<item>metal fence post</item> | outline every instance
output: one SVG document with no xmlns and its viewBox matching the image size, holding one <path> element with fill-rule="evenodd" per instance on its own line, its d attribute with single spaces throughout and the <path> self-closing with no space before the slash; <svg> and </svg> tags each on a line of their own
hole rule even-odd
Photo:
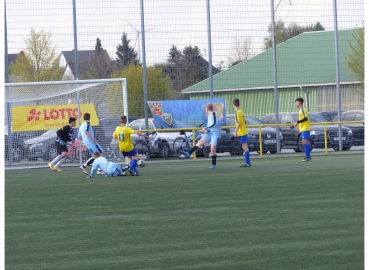
<svg viewBox="0 0 369 270">
<path fill-rule="evenodd" d="M 196 138 L 195 133 L 195 129 L 192 129 L 192 145 L 195 146 L 196 139 L 195 136 Z M 194 151 L 193 156 L 194 161 L 196 161 L 196 151 L 195 153 Z"/>
<path fill-rule="evenodd" d="M 328 149 L 327 144 L 328 146 L 327 137 L 327 129 L 326 125 L 328 124 L 324 123 L 324 139 L 325 151 L 325 155 L 329 154 L 328 153 Z"/>
<path fill-rule="evenodd" d="M 259 128 L 259 146 L 260 144 L 259 148 L 260 154 L 260 158 L 264 157 L 263 156 L 263 152 L 262 139 L 262 130 L 261 126 L 257 127 Z"/>
<path fill-rule="evenodd" d="M 213 99 L 214 96 L 213 91 L 213 78 L 212 61 L 212 57 L 211 30 L 210 10 L 210 2 L 211 1 L 207 0 L 207 23 L 208 41 L 208 50 L 209 74 L 209 81 L 210 95 L 210 99 Z"/>
<path fill-rule="evenodd" d="M 144 16 L 144 5 L 143 0 L 140 1 L 141 17 L 141 28 L 142 48 L 142 56 L 143 78 L 144 98 L 144 109 L 145 125 L 145 129 L 148 129 L 148 108 L 147 103 L 148 99 L 147 84 L 146 62 L 146 58 L 145 39 L 145 35 Z"/>
<path fill-rule="evenodd" d="M 8 135 L 8 145 L 9 153 L 8 160 L 10 164 L 12 164 L 13 158 L 13 151 L 12 153 L 13 145 L 13 139 L 11 126 L 12 124 L 12 120 L 11 122 L 12 117 L 11 106 L 9 102 L 10 98 L 10 88 L 6 86 L 6 100 L 9 100 L 6 104 L 7 127 Z M 5 62 L 5 82 L 9 84 L 9 69 L 8 56 L 7 35 L 7 30 L 6 9 L 6 1 L 4 1 L 4 38 L 5 58 L 4 56 Z M 5 155 L 6 157 L 6 153 L 5 151 Z"/>
<path fill-rule="evenodd" d="M 271 0 L 271 18 L 272 38 L 273 59 L 274 80 L 274 102 L 275 110 L 276 124 L 279 124 L 279 110 L 278 91 L 278 86 L 277 65 L 276 52 L 275 31 L 275 23 L 274 4 L 274 0 Z M 277 149 L 277 153 L 280 153 L 281 149 L 280 144 L 279 130 L 279 126 L 276 126 L 276 132 L 277 136 L 276 137 Z"/>
<path fill-rule="evenodd" d="M 127 86 L 127 82 L 125 79 L 122 83 L 123 89 L 123 110 L 124 114 L 127 118 L 127 123 L 129 123 L 128 107 L 128 103 Z"/>
<path fill-rule="evenodd" d="M 334 32 L 335 48 L 336 68 L 336 82 L 337 92 L 336 92 L 338 111 L 338 122 L 341 122 L 341 100 L 340 79 L 340 68 L 339 57 L 338 36 L 338 31 L 337 10 L 337 5 L 336 0 L 333 0 L 334 12 Z M 339 145 L 339 150 L 342 151 L 342 128 L 341 124 L 338 125 Z"/>
</svg>

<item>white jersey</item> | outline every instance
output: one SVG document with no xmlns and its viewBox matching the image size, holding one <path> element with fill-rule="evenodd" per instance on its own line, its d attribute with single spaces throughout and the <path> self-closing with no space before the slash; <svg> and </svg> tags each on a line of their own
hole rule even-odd
<svg viewBox="0 0 369 270">
<path fill-rule="evenodd" d="M 221 129 L 220 120 L 218 116 L 214 111 L 212 114 L 208 115 L 207 130 L 211 133 L 220 133 L 221 131 Z"/>
<path fill-rule="evenodd" d="M 95 145 L 96 143 L 88 137 L 85 133 L 87 130 L 94 139 L 94 132 L 92 127 L 89 122 L 85 121 L 79 128 L 79 136 L 81 136 L 84 143 L 88 149 Z"/>
</svg>

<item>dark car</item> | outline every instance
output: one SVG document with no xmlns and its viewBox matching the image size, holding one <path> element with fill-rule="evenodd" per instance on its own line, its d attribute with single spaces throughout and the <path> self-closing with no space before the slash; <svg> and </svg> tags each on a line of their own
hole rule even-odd
<svg viewBox="0 0 369 270">
<path fill-rule="evenodd" d="M 301 135 L 297 127 L 293 127 L 293 124 L 298 121 L 298 113 L 291 112 L 293 113 L 279 113 L 279 122 L 282 124 L 291 124 L 291 126 L 280 127 L 284 140 L 284 148 L 294 149 L 295 152 L 299 152 L 304 151 L 303 146 L 301 142 Z M 311 149 L 316 148 L 324 148 L 324 125 L 311 125 L 311 140 L 310 138 Z M 338 151 L 339 144 L 338 129 L 338 125 L 327 125 L 327 134 L 328 146 Z M 351 129 L 346 127 L 342 127 L 343 150 L 349 150 L 353 146 L 354 142 L 354 138 Z M 276 124 L 275 113 L 262 116 L 261 121 L 266 124 Z M 310 122 L 326 122 L 328 121 L 317 113 L 309 113 Z"/>
<path fill-rule="evenodd" d="M 24 146 L 25 144 L 23 139 L 16 133 L 12 133 L 11 137 L 6 134 L 5 135 L 5 160 L 15 162 L 20 162 L 24 157 Z"/>
<path fill-rule="evenodd" d="M 356 146 L 360 146 L 364 145 L 364 139 L 365 137 L 364 132 L 365 128 L 364 127 L 364 123 L 352 123 L 348 124 L 343 124 L 344 126 L 349 128 L 352 130 L 355 140 L 354 145 Z M 351 111 L 347 111 L 342 113 L 341 116 L 341 121 L 359 121 L 364 120 L 365 111 L 363 110 L 353 110 Z M 333 121 L 338 121 L 338 117 L 339 116 L 335 117 Z"/>
<path fill-rule="evenodd" d="M 277 153 L 276 136 L 276 129 L 271 127 L 263 127 L 262 130 L 262 145 L 263 153 L 267 153 L 268 151 L 272 154 Z M 249 140 L 248 145 L 250 152 L 255 151 L 260 151 L 259 130 L 258 128 L 248 128 Z M 232 136 L 232 143 L 234 148 L 230 154 L 242 154 L 243 152 L 241 145 L 239 143 L 238 139 Z M 253 116 L 249 115 L 246 115 L 246 119 L 247 125 L 264 125 L 261 121 Z M 235 115 L 227 115 L 227 126 L 235 126 Z M 283 147 L 283 136 L 281 132 L 279 133 L 280 139 L 281 151 Z M 228 130 L 232 135 L 236 132 L 236 128 Z"/>
<path fill-rule="evenodd" d="M 37 160 L 40 158 L 45 159 L 43 160 L 48 161 L 52 160 L 58 155 L 55 143 L 56 137 L 57 137 L 56 132 L 58 130 L 48 130 L 40 136 L 35 137 L 27 140 L 25 142 L 25 147 L 27 152 L 28 152 L 27 156 L 29 160 Z"/>
<path fill-rule="evenodd" d="M 327 111 L 323 112 L 315 112 L 320 115 L 328 121 L 331 122 L 333 122 L 333 120 L 338 114 L 338 112 L 336 111 Z"/>
</svg>

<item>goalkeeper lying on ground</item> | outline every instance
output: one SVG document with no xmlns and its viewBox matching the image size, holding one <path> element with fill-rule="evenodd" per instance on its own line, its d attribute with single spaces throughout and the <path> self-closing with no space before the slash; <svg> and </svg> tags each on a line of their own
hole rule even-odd
<svg viewBox="0 0 369 270">
<path fill-rule="evenodd" d="M 87 178 L 93 178 L 95 174 L 98 169 L 105 171 L 105 177 L 111 177 L 129 175 L 133 175 L 133 173 L 129 167 L 130 166 L 126 166 L 122 167 L 122 166 L 112 162 L 109 162 L 105 157 L 101 156 L 100 152 L 95 152 L 93 156 L 94 160 L 90 176 L 86 177 Z M 128 174 L 125 174 L 127 170 Z"/>
</svg>

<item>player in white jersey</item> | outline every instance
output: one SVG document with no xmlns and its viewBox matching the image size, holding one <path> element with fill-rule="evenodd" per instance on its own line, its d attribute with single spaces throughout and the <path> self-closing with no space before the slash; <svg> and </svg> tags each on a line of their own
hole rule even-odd
<svg viewBox="0 0 369 270">
<path fill-rule="evenodd" d="M 105 171 L 105 177 L 111 177 L 122 176 L 126 175 L 125 172 L 128 171 L 129 175 L 133 175 L 133 173 L 129 167 L 128 165 L 123 167 L 113 162 L 109 162 L 105 157 L 101 156 L 101 152 L 97 152 L 93 154 L 93 158 L 94 160 L 90 175 L 91 176 L 85 177 L 88 178 L 93 178 L 95 174 L 98 169 Z"/>
<path fill-rule="evenodd" d="M 83 116 L 85 122 L 79 127 L 79 131 L 78 136 L 80 141 L 82 139 L 86 147 L 89 151 L 92 156 L 92 157 L 87 160 L 80 168 L 85 174 L 89 174 L 86 168 L 94 162 L 94 160 L 93 156 L 95 152 L 103 153 L 103 148 L 98 144 L 98 140 L 94 138 L 94 132 L 92 127 L 90 124 L 90 114 L 86 112 Z"/>
<path fill-rule="evenodd" d="M 212 164 L 210 168 L 213 169 L 217 168 L 216 165 L 216 160 L 217 156 L 216 151 L 216 147 L 218 144 L 220 139 L 221 133 L 221 128 L 220 121 L 218 116 L 214 111 L 213 104 L 208 103 L 206 107 L 206 112 L 208 116 L 208 120 L 207 127 L 202 130 L 205 134 L 198 142 L 196 145 L 187 152 L 186 151 L 182 151 L 182 152 L 185 156 L 189 158 L 193 152 L 197 151 L 202 145 L 206 143 L 210 143 L 211 147 L 212 160 Z"/>
</svg>

